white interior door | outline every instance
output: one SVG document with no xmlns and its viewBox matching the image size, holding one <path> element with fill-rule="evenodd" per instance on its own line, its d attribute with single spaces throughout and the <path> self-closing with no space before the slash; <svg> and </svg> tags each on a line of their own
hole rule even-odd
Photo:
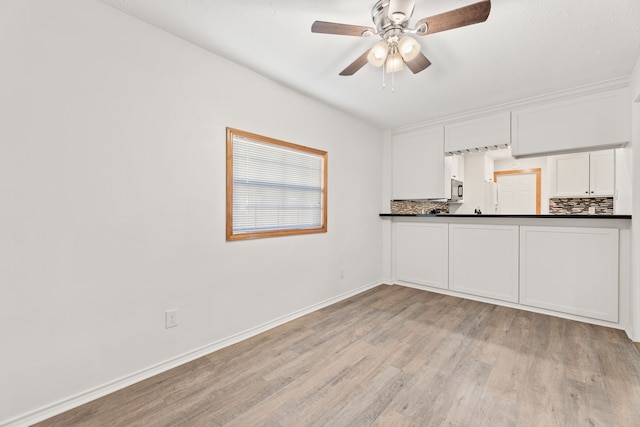
<svg viewBox="0 0 640 427">
<path fill-rule="evenodd" d="M 503 214 L 536 214 L 536 173 L 524 173 L 520 174 L 499 175 L 497 178 L 498 190 L 498 213 Z"/>
</svg>

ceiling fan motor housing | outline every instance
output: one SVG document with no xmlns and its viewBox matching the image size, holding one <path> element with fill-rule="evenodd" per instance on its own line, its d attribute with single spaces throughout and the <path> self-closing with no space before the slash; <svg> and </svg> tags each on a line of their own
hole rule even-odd
<svg viewBox="0 0 640 427">
<path fill-rule="evenodd" d="M 389 30 L 398 30 L 401 34 L 407 25 L 409 16 L 407 16 L 405 20 L 399 23 L 394 22 L 389 15 L 389 7 L 391 0 L 380 0 L 373 6 L 372 13 L 372 19 L 376 27 L 377 32 L 381 37 L 386 38 L 385 35 Z"/>
</svg>

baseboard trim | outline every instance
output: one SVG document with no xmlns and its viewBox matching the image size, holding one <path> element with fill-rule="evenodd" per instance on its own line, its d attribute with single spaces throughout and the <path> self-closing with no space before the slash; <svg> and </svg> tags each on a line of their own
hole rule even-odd
<svg viewBox="0 0 640 427">
<path fill-rule="evenodd" d="M 310 313 L 386 283 L 382 281 L 376 281 L 302 309 L 212 343 L 193 350 L 160 363 L 88 390 L 33 411 L 6 421 L 0 421 L 0 427 L 25 427 L 52 417 L 122 389 L 216 351 L 252 337 Z"/>
<path fill-rule="evenodd" d="M 552 316 L 569 320 L 572 320 L 595 325 L 602 326 L 625 331 L 628 336 L 628 332 L 621 323 L 612 322 L 575 315 L 547 309 L 528 306 L 523 304 L 515 303 L 469 294 L 443 289 L 396 280 L 397 281 L 390 282 L 398 285 L 430 292 L 442 294 L 475 301 L 502 306 L 530 312 Z"/>
<path fill-rule="evenodd" d="M 634 335 L 633 330 L 628 324 L 624 329 L 625 332 L 628 337 L 632 342 L 635 341 L 635 333 Z M 640 351 L 640 343 L 636 343 L 636 346 L 637 344 Z"/>
</svg>

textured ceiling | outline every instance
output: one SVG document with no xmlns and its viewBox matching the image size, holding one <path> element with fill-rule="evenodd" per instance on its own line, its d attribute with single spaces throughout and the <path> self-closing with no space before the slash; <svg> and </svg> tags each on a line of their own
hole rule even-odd
<svg viewBox="0 0 640 427">
<path fill-rule="evenodd" d="M 395 93 L 391 92 L 389 76 L 383 90 L 381 69 L 367 65 L 352 77 L 342 77 L 337 74 L 378 40 L 377 36 L 364 38 L 310 33 L 312 21 L 318 20 L 372 26 L 371 9 L 376 0 L 101 0 L 127 13 L 303 93 L 347 112 L 381 128 L 395 128 L 494 105 L 625 76 L 630 73 L 640 52 L 640 0 L 493 0 L 491 13 L 487 22 L 418 38 L 423 51 L 434 65 L 414 76 L 407 68 L 395 75 Z M 473 3 L 478 0 L 417 0 L 411 26 L 419 19 Z"/>
</svg>

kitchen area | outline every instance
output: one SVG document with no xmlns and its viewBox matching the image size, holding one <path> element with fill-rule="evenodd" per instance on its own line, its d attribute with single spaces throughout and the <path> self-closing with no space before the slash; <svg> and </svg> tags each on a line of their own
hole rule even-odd
<svg viewBox="0 0 640 427">
<path fill-rule="evenodd" d="M 392 283 L 627 330 L 632 323 L 631 294 L 631 184 L 630 107 L 628 87 L 619 83 L 548 96 L 482 112 L 390 132 L 387 148 L 385 195 L 388 201 L 380 216 L 384 225 L 386 269 Z"/>
<path fill-rule="evenodd" d="M 482 148 L 463 154 L 449 154 L 444 157 L 445 182 L 451 181 L 451 190 L 442 198 L 415 200 L 391 200 L 390 208 L 392 213 L 434 214 L 439 213 L 466 214 L 591 215 L 627 214 L 631 212 L 630 162 L 631 148 L 622 148 L 523 158 L 514 158 L 511 154 L 511 147 L 489 150 Z M 449 172 L 450 164 L 455 164 L 454 172 Z"/>
</svg>

